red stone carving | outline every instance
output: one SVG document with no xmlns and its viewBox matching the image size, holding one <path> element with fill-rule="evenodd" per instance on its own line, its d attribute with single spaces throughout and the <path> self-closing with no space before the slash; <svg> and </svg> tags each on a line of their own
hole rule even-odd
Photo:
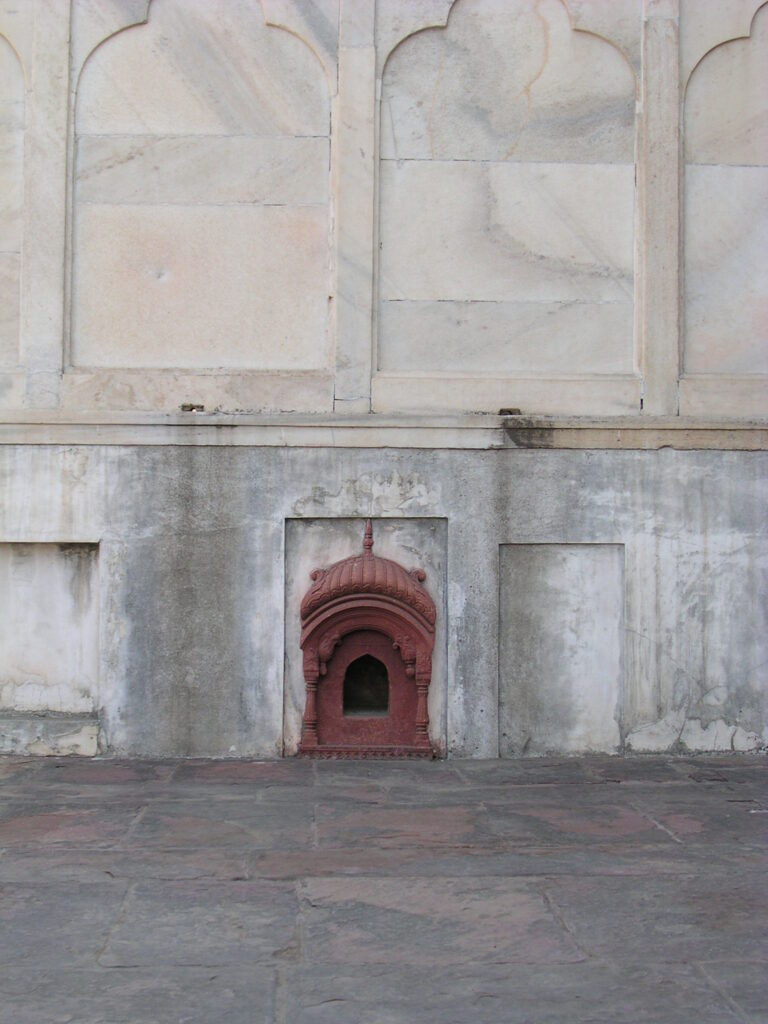
<svg viewBox="0 0 768 1024">
<path fill-rule="evenodd" d="M 362 553 L 311 572 L 313 583 L 301 603 L 303 666 L 306 685 L 306 702 L 299 753 L 306 756 L 335 757 L 435 757 L 428 735 L 428 699 L 436 618 L 435 604 L 422 584 L 427 577 L 422 569 L 408 570 L 391 560 L 374 555 L 371 520 L 366 521 Z M 345 713 L 343 702 L 344 679 L 351 664 L 365 655 L 375 658 L 385 668 L 390 688 L 387 711 Z"/>
</svg>

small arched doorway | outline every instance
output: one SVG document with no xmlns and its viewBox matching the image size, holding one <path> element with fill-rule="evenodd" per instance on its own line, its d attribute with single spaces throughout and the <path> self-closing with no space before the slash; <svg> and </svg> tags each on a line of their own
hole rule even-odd
<svg viewBox="0 0 768 1024">
<path fill-rule="evenodd" d="M 301 605 L 303 662 L 306 685 L 306 702 L 299 753 L 306 756 L 345 757 L 434 757 L 428 735 L 427 693 L 430 681 L 436 612 L 433 601 L 422 585 L 426 575 L 419 569 L 409 571 L 394 561 L 374 556 L 371 521 L 367 521 L 362 553 L 312 572 L 313 583 Z"/>
<path fill-rule="evenodd" d="M 373 656 L 367 653 L 353 660 L 347 667 L 344 675 L 342 691 L 342 713 L 344 717 L 389 717 L 389 676 L 385 665 Z"/>
</svg>

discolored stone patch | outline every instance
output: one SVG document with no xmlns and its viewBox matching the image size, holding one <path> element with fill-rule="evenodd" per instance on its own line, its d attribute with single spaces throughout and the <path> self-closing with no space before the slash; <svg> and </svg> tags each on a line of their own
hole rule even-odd
<svg viewBox="0 0 768 1024">
<path fill-rule="evenodd" d="M 567 962 L 582 960 L 584 956 L 552 914 L 540 893 L 526 881 L 502 879 L 418 879 L 357 877 L 344 879 L 310 879 L 300 886 L 307 956 L 310 961 L 337 965 L 394 963 L 406 965 L 416 961 L 425 966 L 474 963 Z"/>
</svg>

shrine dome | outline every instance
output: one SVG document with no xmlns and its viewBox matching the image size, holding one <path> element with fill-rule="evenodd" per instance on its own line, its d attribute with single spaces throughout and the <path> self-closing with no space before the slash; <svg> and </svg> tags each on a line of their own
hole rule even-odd
<svg viewBox="0 0 768 1024">
<path fill-rule="evenodd" d="M 408 570 L 394 561 L 373 554 L 373 536 L 371 520 L 366 520 L 362 553 L 345 558 L 325 568 L 314 569 L 310 575 L 314 583 L 304 597 L 301 604 L 301 619 L 303 624 L 326 606 L 340 598 L 358 595 L 378 595 L 410 607 L 427 621 L 430 627 L 434 629 L 436 610 L 433 600 L 422 584 L 426 577 L 424 570 L 419 568 Z"/>
</svg>

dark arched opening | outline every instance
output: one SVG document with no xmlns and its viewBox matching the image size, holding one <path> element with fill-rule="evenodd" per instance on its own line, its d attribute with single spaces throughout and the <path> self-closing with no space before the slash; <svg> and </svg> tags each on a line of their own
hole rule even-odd
<svg viewBox="0 0 768 1024">
<path fill-rule="evenodd" d="M 383 663 L 371 655 L 363 655 L 350 663 L 346 671 L 343 684 L 343 716 L 387 717 L 389 712 L 389 682 L 387 670 Z"/>
</svg>

